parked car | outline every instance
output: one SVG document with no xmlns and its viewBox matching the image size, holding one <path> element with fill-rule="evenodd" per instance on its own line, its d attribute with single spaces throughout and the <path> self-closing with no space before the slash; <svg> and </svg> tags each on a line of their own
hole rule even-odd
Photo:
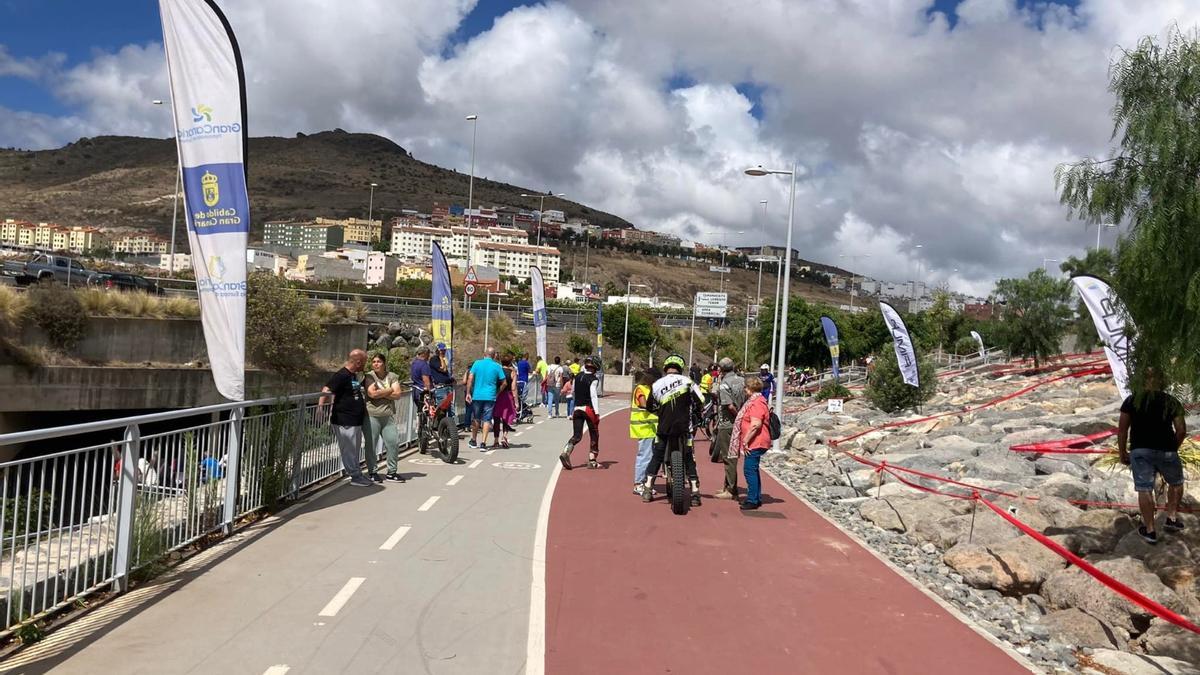
<svg viewBox="0 0 1200 675">
<path fill-rule="evenodd" d="M 140 291 L 155 295 L 163 295 L 164 291 L 157 283 L 139 275 L 127 273 L 113 272 L 103 272 L 93 276 L 89 283 L 93 285 L 108 289 L 126 291 Z"/>
<path fill-rule="evenodd" d="M 95 273 L 84 268 L 80 262 L 68 257 L 54 254 L 36 253 L 27 261 L 5 261 L 0 268 L 0 274 L 14 279 L 18 285 L 27 285 L 47 281 L 56 281 L 69 285 L 76 284 L 83 285 L 89 283 Z"/>
</svg>

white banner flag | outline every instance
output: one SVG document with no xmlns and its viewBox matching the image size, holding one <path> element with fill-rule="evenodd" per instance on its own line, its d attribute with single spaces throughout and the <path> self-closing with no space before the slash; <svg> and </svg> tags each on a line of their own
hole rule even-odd
<svg viewBox="0 0 1200 675">
<path fill-rule="evenodd" d="M 915 387 L 919 386 L 918 368 L 915 351 L 908 331 L 898 312 L 886 302 L 880 302 L 880 308 L 886 324 L 894 340 L 894 348 L 899 368 L 905 383 Z"/>
<path fill-rule="evenodd" d="M 982 336 L 976 331 L 972 330 L 970 334 L 975 340 L 979 347 L 979 355 L 982 359 L 986 357 L 986 350 Z"/>
<path fill-rule="evenodd" d="M 187 229 L 209 359 L 217 390 L 230 400 L 243 400 L 245 372 L 246 252 L 250 219 L 245 170 L 246 141 L 244 79 L 237 43 L 228 22 L 213 0 L 159 0 L 183 187 Z"/>
<path fill-rule="evenodd" d="M 531 270 L 531 275 L 533 311 L 533 320 L 535 328 L 537 354 L 548 361 L 550 357 L 547 350 L 547 312 L 545 304 L 545 290 L 543 278 L 540 268 L 533 266 Z"/>
<path fill-rule="evenodd" d="M 1125 333 L 1125 311 L 1119 299 L 1106 282 L 1093 276 L 1081 275 L 1073 277 L 1072 281 L 1089 312 L 1099 335 L 1117 387 L 1122 400 L 1130 395 L 1127 366 L 1129 357 L 1129 340 Z"/>
</svg>

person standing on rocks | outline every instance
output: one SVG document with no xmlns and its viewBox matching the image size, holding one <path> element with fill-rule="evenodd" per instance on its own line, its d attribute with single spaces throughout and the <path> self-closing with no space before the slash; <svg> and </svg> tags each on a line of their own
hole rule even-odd
<svg viewBox="0 0 1200 675">
<path fill-rule="evenodd" d="M 361 375 L 366 365 L 367 355 L 363 349 L 356 349 L 351 351 L 343 367 L 334 373 L 323 388 L 319 406 L 327 405 L 332 396 L 330 419 L 345 472 L 349 476 L 351 485 L 359 487 L 371 487 L 372 481 L 363 476 L 360 466 L 360 455 L 362 443 L 362 429 L 366 416 L 365 392 Z"/>
<path fill-rule="evenodd" d="M 718 499 L 736 499 L 738 491 L 737 483 L 738 455 L 730 452 L 730 443 L 736 417 L 746 399 L 745 391 L 746 381 L 735 372 L 733 360 L 727 357 L 719 362 L 720 376 L 714 383 L 717 412 L 717 435 L 712 445 L 711 461 L 725 463 L 725 477 L 723 490 L 713 496 Z"/>
<path fill-rule="evenodd" d="M 1168 485 L 1164 527 L 1167 531 L 1180 532 L 1185 528 L 1177 513 L 1183 492 L 1184 476 L 1178 449 L 1187 435 L 1184 406 L 1164 390 L 1161 376 L 1155 369 L 1146 375 L 1146 392 L 1129 396 L 1122 402 L 1118 427 L 1118 449 L 1121 462 L 1131 467 L 1135 490 L 1138 494 L 1139 507 L 1143 523 L 1138 529 L 1139 534 L 1148 544 L 1155 545 L 1158 540 L 1155 524 L 1156 505 L 1153 492 L 1157 474 Z"/>
</svg>

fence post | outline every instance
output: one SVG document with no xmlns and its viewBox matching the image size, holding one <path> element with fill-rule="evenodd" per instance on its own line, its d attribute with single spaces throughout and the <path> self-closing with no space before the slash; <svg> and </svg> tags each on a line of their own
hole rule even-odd
<svg viewBox="0 0 1200 675">
<path fill-rule="evenodd" d="M 136 424 L 126 427 L 121 452 L 121 471 L 119 477 L 116 543 L 114 563 L 114 587 L 119 594 L 128 591 L 130 567 L 132 560 L 134 525 L 136 514 L 137 464 L 140 453 L 140 429 Z"/>
<path fill-rule="evenodd" d="M 295 411 L 296 419 L 296 425 L 293 455 L 291 464 L 292 480 L 292 494 L 298 493 L 301 487 L 303 471 L 304 440 L 306 436 L 305 412 L 306 402 L 302 400 L 297 402 Z"/>
<path fill-rule="evenodd" d="M 416 404 L 414 404 L 411 392 L 407 396 L 407 406 L 408 410 L 407 419 L 407 434 L 408 440 L 406 445 L 410 444 L 416 441 L 416 435 L 414 432 L 414 421 Z"/>
<path fill-rule="evenodd" d="M 225 474 L 226 482 L 223 522 L 223 530 L 226 535 L 231 534 L 236 516 L 239 490 L 242 425 L 245 411 L 244 407 L 232 410 L 228 421 L 229 427 L 226 450 L 227 461 Z"/>
</svg>

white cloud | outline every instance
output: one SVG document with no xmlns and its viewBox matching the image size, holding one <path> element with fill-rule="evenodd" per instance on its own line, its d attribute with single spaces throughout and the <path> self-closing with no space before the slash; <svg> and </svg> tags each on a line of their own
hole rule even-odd
<svg viewBox="0 0 1200 675">
<path fill-rule="evenodd" d="M 1107 67 L 1117 48 L 1176 23 L 1187 30 L 1200 22 L 1200 6 L 1190 0 L 1084 0 L 1075 10 L 1049 2 L 1018 9 L 1015 0 L 968 0 L 958 5 L 958 24 L 927 14 L 930 0 L 767 1 L 733 12 L 726 0 L 570 0 L 514 9 L 465 44 L 450 43 L 474 0 L 356 0 L 333 4 L 319 0 L 267 0 L 230 4 L 228 12 L 245 54 L 252 133 L 285 135 L 336 127 L 385 134 L 427 161 L 466 170 L 472 131 L 462 116 L 479 113 L 477 174 L 569 194 L 571 198 L 619 214 L 641 227 L 748 243 L 783 240 L 789 182 L 783 177 L 751 179 L 741 172 L 748 165 L 800 166 L 794 244 L 808 258 L 834 264 L 850 251 L 871 253 L 859 266 L 868 273 L 899 280 L 919 263 L 929 278 L 985 291 L 997 276 L 1025 273 L 1046 257 L 1063 258 L 1094 242 L 1094 229 L 1066 220 L 1051 179 L 1056 163 L 1105 152 L 1110 130 Z M 0 46 L 0 74 L 41 81 L 74 111 L 66 119 L 10 110 L 0 118 L 0 145 L 48 146 L 99 133 L 169 134 L 168 118 L 147 100 L 166 97 L 161 47 L 135 44 L 64 70 L 60 55 L 15 60 Z M 753 102 L 738 90 L 744 82 L 763 94 Z M 695 83 L 671 92 L 666 85 L 680 76 Z M 765 220 L 757 202 L 769 200 Z"/>
</svg>

